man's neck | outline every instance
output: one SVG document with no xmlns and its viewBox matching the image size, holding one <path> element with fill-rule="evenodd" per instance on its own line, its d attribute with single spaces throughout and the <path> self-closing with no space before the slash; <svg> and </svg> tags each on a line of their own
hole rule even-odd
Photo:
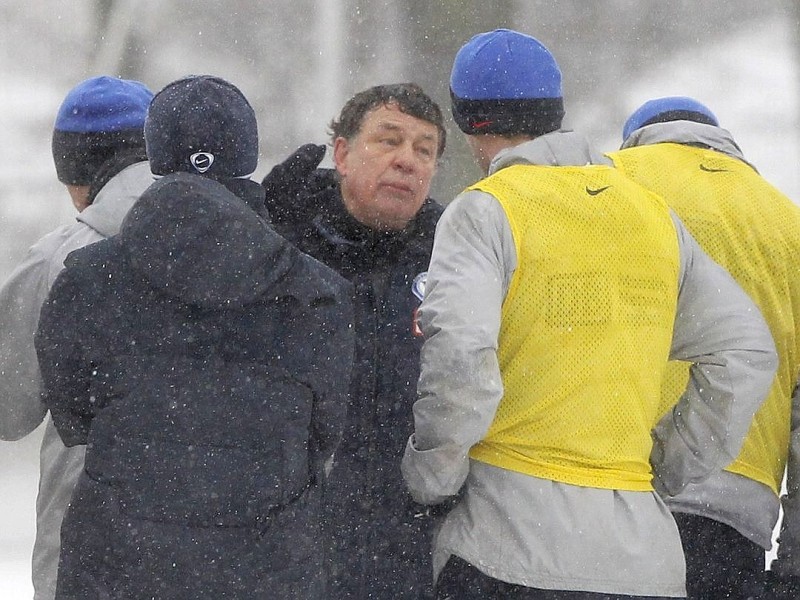
<svg viewBox="0 0 800 600">
<path fill-rule="evenodd" d="M 473 149 L 475 157 L 484 173 L 488 174 L 490 164 L 495 157 L 502 151 L 506 149 L 534 139 L 529 135 L 502 136 L 493 134 L 480 135 L 470 136 L 471 139 L 470 144 Z"/>
</svg>

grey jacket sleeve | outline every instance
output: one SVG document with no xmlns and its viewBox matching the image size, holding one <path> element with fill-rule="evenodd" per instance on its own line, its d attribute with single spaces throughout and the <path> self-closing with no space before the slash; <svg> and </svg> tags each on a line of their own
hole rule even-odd
<svg viewBox="0 0 800 600">
<path fill-rule="evenodd" d="M 777 367 L 777 358 L 771 334 L 758 308 L 725 270 L 705 254 L 677 217 L 673 215 L 678 235 L 681 257 L 681 272 L 677 311 L 670 358 L 691 362 L 689 382 L 686 390 L 676 405 L 657 425 L 653 433 L 654 443 L 651 458 L 655 477 L 654 484 L 662 495 L 676 494 L 689 483 L 701 481 L 713 470 L 727 465 L 738 455 L 754 414 L 766 397 Z"/>
<path fill-rule="evenodd" d="M 13 272 L 0 290 L 0 439 L 7 441 L 19 439 L 33 431 L 44 419 L 47 409 L 40 399 L 41 379 L 33 341 L 39 318 L 39 312 L 49 290 L 49 260 L 34 246 L 25 259 Z"/>
<path fill-rule="evenodd" d="M 777 558 L 772 564 L 771 569 L 781 576 L 800 579 L 800 382 L 799 380 L 793 394 L 790 440 L 786 474 L 786 495 L 782 497 L 783 518 L 780 531 Z"/>
<path fill-rule="evenodd" d="M 468 452 L 473 445 L 483 438 L 491 423 L 503 392 L 500 371 L 496 353 L 502 303 L 516 264 L 516 255 L 509 225 L 499 203 L 490 195 L 474 191 L 464 193 L 448 206 L 438 224 L 424 299 L 420 308 L 419 318 L 425 341 L 421 353 L 421 371 L 418 386 L 418 400 L 413 407 L 415 431 L 408 441 L 402 463 L 403 475 L 414 499 L 425 504 L 439 503 L 458 493 L 469 471 Z"/>
</svg>

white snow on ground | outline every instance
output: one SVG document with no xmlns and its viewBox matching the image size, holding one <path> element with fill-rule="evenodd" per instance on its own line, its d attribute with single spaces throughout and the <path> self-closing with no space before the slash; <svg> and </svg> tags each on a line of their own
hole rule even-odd
<svg viewBox="0 0 800 600">
<path fill-rule="evenodd" d="M 0 446 L 0 526 L 0 598 L 7 600 L 30 600 L 33 596 L 30 561 L 35 533 L 35 504 L 38 482 L 38 452 L 43 428 L 41 427 L 22 440 L 14 443 L 3 442 Z"/>
<path fill-rule="evenodd" d="M 763 174 L 796 202 L 800 202 L 800 151 L 798 81 L 791 40 L 790 23 L 771 21 L 747 31 L 732 31 L 729 37 L 698 48 L 687 49 L 663 64 L 659 71 L 635 83 L 627 97 L 626 115 L 650 98 L 668 95 L 691 95 L 708 104 L 717 115 L 722 125 L 731 131 L 748 158 Z M 33 204 L 0 202 L 0 219 L 24 212 L 24 221 L 34 224 L 43 234 L 74 215 L 62 188 L 56 181 L 49 152 L 49 137 L 31 133 L 43 122 L 51 123 L 60 101 L 60 91 L 3 72 L 4 85 L 0 89 L 0 124 L 5 148 L 13 148 L 15 153 L 0 161 L 0 199 L 18 198 L 30 176 L 50 181 L 50 201 Z M 20 442 L 0 444 L 0 599 L 22 600 L 31 598 L 30 561 L 35 525 L 35 499 L 38 480 L 38 451 L 41 435 L 41 428 Z M 6 235 L 0 241 L 0 259 L 20 258 L 32 239 L 25 243 Z M 592 106 L 576 117 L 575 128 L 580 130 L 582 118 L 604 118 L 604 107 Z M 602 150 L 612 150 L 619 146 L 619 129 L 605 139 L 596 140 Z M 3 264 L 2 273 L 11 266 Z"/>
</svg>

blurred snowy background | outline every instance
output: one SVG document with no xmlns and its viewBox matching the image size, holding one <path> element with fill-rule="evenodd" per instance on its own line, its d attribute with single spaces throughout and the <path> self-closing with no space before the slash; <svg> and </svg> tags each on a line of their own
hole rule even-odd
<svg viewBox="0 0 800 600">
<path fill-rule="evenodd" d="M 327 142 L 327 124 L 350 95 L 373 84 L 412 80 L 421 84 L 449 114 L 448 76 L 454 52 L 475 32 L 510 26 L 539 38 L 553 51 L 563 70 L 567 115 L 565 126 L 587 133 L 601 150 L 617 149 L 624 119 L 645 100 L 662 95 L 690 95 L 707 104 L 738 141 L 747 158 L 774 184 L 800 203 L 800 75 L 800 3 L 792 0 L 716 0 L 663 2 L 655 0 L 229 0 L 223 3 L 210 0 L 39 0 L 29 3 L 0 0 L 0 251 L 0 278 L 4 279 L 31 244 L 43 234 L 75 217 L 65 189 L 57 182 L 50 153 L 51 127 L 59 104 L 70 87 L 90 75 L 111 74 L 141 80 L 155 91 L 181 75 L 205 73 L 221 76 L 240 86 L 259 116 L 261 156 L 258 179 L 302 142 Z M 41 429 L 21 441 L 0 443 L 0 597 L 9 600 L 32 598 L 29 561 L 35 525 L 34 509 Z M 449 143 L 432 193 L 444 203 L 479 176 L 452 121 L 448 123 Z"/>
</svg>

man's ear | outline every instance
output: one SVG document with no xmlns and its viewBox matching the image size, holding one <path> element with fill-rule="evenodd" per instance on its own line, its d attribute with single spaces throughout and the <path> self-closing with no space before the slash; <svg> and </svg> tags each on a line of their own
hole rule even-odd
<svg viewBox="0 0 800 600">
<path fill-rule="evenodd" d="M 349 152 L 349 144 L 347 139 L 340 136 L 335 139 L 333 143 L 333 154 L 332 159 L 337 171 L 341 177 L 345 177 L 347 174 L 347 169 L 346 158 Z"/>
</svg>

